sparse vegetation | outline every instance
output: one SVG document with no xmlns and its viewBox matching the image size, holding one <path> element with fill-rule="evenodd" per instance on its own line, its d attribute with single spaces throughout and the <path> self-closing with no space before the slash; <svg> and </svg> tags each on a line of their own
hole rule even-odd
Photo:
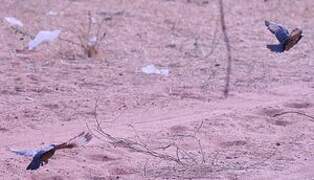
<svg viewBox="0 0 314 180">
<path fill-rule="evenodd" d="M 2 18 L 0 29 L 0 78 L 1 82 L 0 91 L 0 132 L 1 138 L 0 176 L 6 179 L 207 179 L 286 179 L 291 176 L 306 180 L 312 174 L 313 148 L 313 75 L 311 32 L 314 2 L 309 0 L 283 2 L 279 0 L 258 1 L 210 0 L 176 0 L 92 1 L 65 0 L 49 1 L 40 0 L 14 1 L 4 0 L 0 9 L 1 17 L 10 17 L 15 27 Z M 95 136 L 85 148 L 62 151 L 37 173 L 25 173 L 25 161 L 5 150 L 9 148 L 17 149 L 39 147 L 46 147 L 46 142 L 61 142 L 65 138 L 87 129 Z M 270 52 L 265 46 L 273 39 L 264 24 L 265 19 L 282 21 L 288 27 L 301 27 L 305 37 L 288 52 L 277 54 Z M 27 47 L 29 41 L 34 39 L 39 31 L 60 31 L 60 36 L 51 43 L 41 45 L 31 50 Z M 23 25 L 12 17 L 22 21 Z"/>
</svg>

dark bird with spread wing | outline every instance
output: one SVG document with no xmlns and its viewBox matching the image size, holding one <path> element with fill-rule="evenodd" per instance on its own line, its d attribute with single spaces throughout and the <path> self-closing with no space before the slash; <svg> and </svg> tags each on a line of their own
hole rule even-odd
<svg viewBox="0 0 314 180">
<path fill-rule="evenodd" d="M 271 50 L 273 52 L 282 52 L 287 51 L 293 47 L 294 45 L 298 43 L 301 38 L 303 37 L 302 32 L 302 30 L 298 28 L 293 29 L 291 33 L 289 35 L 289 31 L 283 26 L 279 24 L 273 23 L 275 22 L 265 21 L 265 24 L 269 31 L 273 33 L 276 37 L 279 42 L 279 44 L 275 44 L 267 45 L 267 48 Z"/>
<path fill-rule="evenodd" d="M 56 151 L 62 149 L 69 149 L 87 144 L 92 138 L 92 134 L 83 132 L 82 133 L 66 142 L 60 144 L 54 145 L 56 144 L 51 144 L 45 147 L 40 149 L 30 150 L 14 150 L 10 149 L 10 151 L 14 152 L 16 154 L 24 156 L 29 156 L 33 157 L 32 161 L 31 162 L 27 167 L 26 169 L 29 170 L 37 170 L 39 167 L 44 165 L 44 163 L 47 164 L 49 159 L 53 156 Z"/>
</svg>

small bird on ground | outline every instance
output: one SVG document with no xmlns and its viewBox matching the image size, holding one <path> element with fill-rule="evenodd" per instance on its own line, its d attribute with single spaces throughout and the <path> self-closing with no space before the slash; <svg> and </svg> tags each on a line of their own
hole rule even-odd
<svg viewBox="0 0 314 180">
<path fill-rule="evenodd" d="M 283 26 L 279 24 L 269 21 L 265 21 L 265 24 L 269 31 L 273 33 L 276 37 L 279 42 L 279 44 L 275 44 L 267 45 L 267 48 L 271 50 L 273 52 L 278 52 L 278 53 L 282 52 L 287 51 L 293 47 L 294 45 L 298 43 L 303 36 L 302 34 L 302 30 L 298 28 L 293 29 L 291 33 L 289 35 L 289 31 Z"/>
<path fill-rule="evenodd" d="M 47 164 L 49 159 L 54 155 L 55 151 L 62 149 L 69 149 L 87 144 L 92 138 L 92 134 L 83 132 L 68 141 L 60 144 L 54 145 L 56 144 L 51 144 L 45 147 L 40 149 L 30 150 L 15 150 L 9 149 L 10 151 L 15 153 L 16 154 L 24 156 L 28 156 L 33 157 L 32 161 L 31 162 L 27 167 L 26 169 L 29 170 L 37 170 L 39 167 L 44 165 L 44 163 Z"/>
</svg>

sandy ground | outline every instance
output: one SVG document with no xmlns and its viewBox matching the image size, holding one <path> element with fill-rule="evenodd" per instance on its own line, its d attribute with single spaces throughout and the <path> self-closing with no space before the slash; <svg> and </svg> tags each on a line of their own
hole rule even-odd
<svg viewBox="0 0 314 180">
<path fill-rule="evenodd" d="M 0 8 L 0 84 L 0 179 L 48 179 L 52 180 L 75 179 L 107 180 L 112 179 L 293 179 L 314 179 L 314 122 L 313 118 L 293 113 L 272 117 L 277 113 L 291 111 L 313 115 L 314 81 L 313 41 L 314 35 L 314 0 L 224 0 L 227 26 L 231 44 L 233 58 L 230 95 L 227 99 L 222 98 L 226 65 L 226 53 L 219 21 L 218 3 L 214 0 L 67 0 L 2 0 Z M 87 131 L 88 127 L 97 137 L 84 147 L 58 151 L 48 164 L 35 171 L 26 171 L 30 158 L 18 156 L 8 151 L 8 148 L 23 149 L 37 148 L 52 143 L 61 143 L 83 131 Z M 290 28 L 301 27 L 305 37 L 290 51 L 280 54 L 271 53 L 264 45 L 276 41 L 263 25 L 266 18 L 286 25 Z M 31 52 L 23 51 L 30 38 L 15 33 L 3 19 L 7 16 L 14 16 L 24 23 L 23 29 L 32 34 L 42 30 L 62 29 L 61 39 L 49 44 L 43 44 Z M 104 16 L 108 18 L 100 29 L 107 36 L 100 44 L 97 56 L 88 59 L 80 47 L 66 41 L 80 42 L 78 36 L 86 29 L 88 22 L 88 10 L 93 16 L 92 33 L 97 32 L 97 25 Z M 177 158 L 178 162 L 133 151 L 124 146 L 113 146 L 95 131 L 95 114 L 105 132 L 140 144 L 150 151 Z M 141 67 L 154 63 L 157 67 L 170 69 L 169 76 L 141 73 Z"/>
</svg>

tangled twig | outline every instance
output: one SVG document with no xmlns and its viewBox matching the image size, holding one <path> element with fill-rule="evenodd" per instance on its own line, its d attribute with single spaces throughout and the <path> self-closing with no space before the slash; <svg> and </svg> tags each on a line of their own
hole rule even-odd
<svg viewBox="0 0 314 180">
<path fill-rule="evenodd" d="M 173 144 L 168 145 L 167 147 L 174 146 L 176 147 L 176 151 L 177 151 L 176 157 L 164 153 L 160 153 L 156 151 L 152 150 L 146 145 L 129 139 L 117 137 L 115 137 L 106 132 L 101 128 L 101 124 L 97 116 L 98 116 L 97 111 L 98 104 L 98 100 L 97 99 L 95 104 L 94 111 L 94 116 L 96 123 L 96 132 L 106 140 L 115 147 L 120 147 L 128 149 L 135 152 L 142 153 L 148 155 L 165 160 L 176 162 L 177 164 L 184 165 L 184 164 L 180 159 L 178 153 L 180 148 Z M 88 126 L 88 124 L 87 123 L 87 127 L 91 130 Z M 96 137 L 100 138 L 97 136 L 96 136 Z"/>
</svg>

